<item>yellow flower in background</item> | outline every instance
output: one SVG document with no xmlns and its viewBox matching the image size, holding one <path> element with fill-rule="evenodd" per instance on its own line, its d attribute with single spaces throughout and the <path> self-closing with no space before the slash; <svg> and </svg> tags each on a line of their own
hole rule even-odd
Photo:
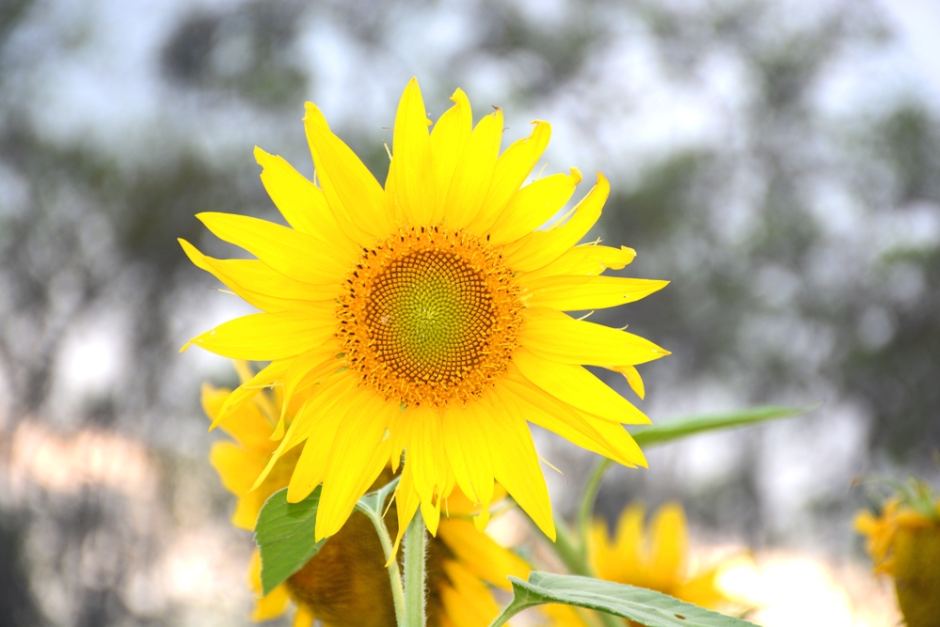
<svg viewBox="0 0 940 627">
<path fill-rule="evenodd" d="M 719 564 L 697 572 L 690 572 L 688 560 L 689 550 L 687 524 L 683 508 L 675 502 L 659 507 L 647 528 L 644 528 L 644 507 L 639 504 L 633 504 L 624 509 L 619 518 L 614 537 L 609 537 L 606 522 L 598 519 L 593 523 L 589 537 L 589 560 L 594 573 L 602 579 L 653 589 L 694 604 L 709 608 L 716 608 L 729 600 L 717 585 L 717 578 L 723 567 Z"/>
<path fill-rule="evenodd" d="M 696 572 L 690 572 L 688 560 L 689 549 L 686 517 L 680 504 L 671 503 L 660 507 L 647 527 L 644 526 L 645 511 L 641 504 L 633 504 L 624 509 L 619 518 L 613 538 L 609 535 L 606 521 L 596 519 L 591 528 L 588 540 L 590 566 L 594 575 L 600 579 L 652 589 L 706 608 L 714 609 L 735 603 L 722 590 L 717 580 L 725 564 L 718 564 Z M 551 605 L 543 611 L 556 627 L 579 627 L 586 624 L 571 606 Z"/>
<path fill-rule="evenodd" d="M 645 465 L 644 455 L 622 425 L 649 422 L 642 412 L 584 367 L 589 364 L 622 373 L 641 397 L 643 386 L 635 367 L 669 353 L 639 336 L 563 313 L 612 307 L 639 300 L 667 285 L 662 281 L 601 275 L 606 269 L 623 269 L 635 256 L 633 249 L 581 242 L 599 218 L 610 188 L 603 176 L 576 206 L 552 221 L 567 204 L 582 176 L 575 169 L 526 182 L 549 142 L 549 124 L 537 120 L 530 135 L 500 152 L 504 121 L 499 108 L 473 125 L 470 102 L 460 89 L 432 128 L 416 80 L 405 87 L 395 119 L 391 162 L 384 188 L 330 128 L 317 106 L 308 103 L 304 123 L 316 170 L 316 183 L 304 177 L 281 158 L 256 148 L 263 184 L 290 227 L 240 215 L 204 212 L 197 217 L 219 238 L 249 251 L 256 259 L 214 259 L 181 240 L 189 259 L 262 312 L 229 321 L 189 342 L 230 358 L 271 362 L 220 407 L 213 425 L 235 423 L 237 410 L 264 386 L 277 386 L 294 418 L 288 427 L 283 410 L 273 433 L 278 445 L 255 481 L 260 484 L 295 450 L 301 451 L 290 476 L 288 499 L 297 503 L 322 484 L 315 534 L 318 539 L 338 532 L 360 498 L 389 464 L 395 471 L 406 456 L 396 498 L 402 531 L 419 507 L 432 534 L 437 530 L 441 508 L 458 488 L 477 507 L 477 524 L 484 525 L 496 484 L 501 485 L 549 537 L 555 538 L 551 507 L 527 420 L 626 466 Z"/>
<path fill-rule="evenodd" d="M 940 616 L 940 527 L 940 499 L 935 499 L 925 485 L 914 482 L 914 489 L 908 493 L 888 500 L 884 505 L 880 514 L 876 516 L 867 511 L 860 512 L 855 519 L 855 529 L 866 538 L 866 548 L 873 561 L 876 572 L 889 575 L 894 581 L 898 602 L 908 627 L 935 627 Z"/>
<path fill-rule="evenodd" d="M 296 607 L 294 627 L 310 627 L 315 618 L 332 627 L 384 627 L 395 625 L 394 610 L 382 550 L 370 520 L 355 511 L 345 524 L 307 565 L 267 595 L 261 597 L 260 558 L 257 549 L 253 552 L 248 581 L 258 598 L 252 616 L 255 621 L 269 620 L 284 614 L 292 601 Z M 429 626 L 477 627 L 490 622 L 500 611 L 487 583 L 509 591 L 509 575 L 525 578 L 530 570 L 524 561 L 498 544 L 468 520 L 473 506 L 458 494 L 449 501 L 451 517 L 441 521 L 437 537 L 431 539 L 428 548 Z M 281 459 L 259 489 L 251 489 L 259 468 L 265 465 L 277 443 L 269 438 L 280 413 L 279 400 L 276 395 L 263 392 L 239 407 L 235 419 L 222 426 L 234 439 L 215 442 L 209 456 L 224 486 L 239 499 L 232 520 L 235 526 L 252 531 L 263 504 L 271 494 L 287 486 L 292 462 L 286 457 Z M 207 385 L 203 389 L 203 406 L 208 416 L 214 420 L 232 392 Z M 396 532 L 397 518 L 390 514 L 392 533 Z M 379 476 L 383 484 L 391 479 L 390 472 Z M 240 365 L 243 374 L 248 368 Z"/>
</svg>

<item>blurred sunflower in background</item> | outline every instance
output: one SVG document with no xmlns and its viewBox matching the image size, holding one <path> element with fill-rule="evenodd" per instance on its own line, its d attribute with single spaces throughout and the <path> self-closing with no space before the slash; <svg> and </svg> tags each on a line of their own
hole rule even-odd
<svg viewBox="0 0 940 627">
<path fill-rule="evenodd" d="M 893 581 L 899 606 L 909 627 L 935 627 L 940 619 L 940 539 L 940 501 L 927 485 L 914 481 L 884 503 L 878 516 L 864 510 L 855 517 L 855 529 L 866 538 L 866 548 L 873 561 L 875 572 L 890 576 Z"/>
<path fill-rule="evenodd" d="M 252 617 L 256 622 L 276 618 L 295 605 L 294 627 L 310 627 L 315 619 L 330 627 L 386 627 L 396 623 L 381 546 L 369 519 L 355 511 L 344 525 L 304 567 L 268 594 L 262 596 L 260 552 L 254 550 L 249 570 L 249 583 L 257 598 Z M 510 590 L 509 575 L 525 578 L 530 568 L 523 560 L 494 541 L 470 521 L 471 503 L 457 495 L 449 501 L 451 515 L 441 522 L 437 537 L 430 540 L 428 551 L 428 626 L 476 627 L 490 622 L 500 611 L 489 586 Z M 225 488 L 238 498 L 232 521 L 236 527 L 253 531 L 259 513 L 268 496 L 288 485 L 292 460 L 288 455 L 281 458 L 258 489 L 251 489 L 260 469 L 266 465 L 277 443 L 269 438 L 281 413 L 282 396 L 278 390 L 256 394 L 251 402 L 240 405 L 235 417 L 222 428 L 233 438 L 214 443 L 209 457 Z M 201 397 L 206 414 L 214 420 L 232 392 L 206 384 Z M 393 501 L 388 518 L 393 535 L 397 524 Z M 245 364 L 237 364 L 240 374 L 248 380 L 252 375 Z M 393 478 L 389 470 L 380 474 L 379 483 L 384 484 Z"/>
<path fill-rule="evenodd" d="M 711 609 L 727 608 L 740 603 L 724 592 L 717 581 L 726 564 L 720 563 L 692 572 L 689 562 L 689 545 L 686 517 L 680 504 L 670 503 L 659 508 L 646 528 L 644 524 L 645 510 L 641 504 L 631 504 L 621 512 L 613 537 L 609 534 L 606 520 L 594 520 L 588 538 L 588 554 L 592 573 L 600 579 L 656 590 L 690 603 Z M 550 605 L 544 611 L 555 627 L 582 627 L 590 624 L 583 621 L 583 614 L 569 606 Z"/>
<path fill-rule="evenodd" d="M 240 215 L 201 213 L 198 217 L 214 235 L 251 253 L 256 259 L 214 259 L 181 240 L 188 257 L 262 312 L 228 321 L 189 342 L 230 358 L 271 362 L 223 402 L 212 424 L 232 425 L 240 408 L 265 386 L 278 385 L 284 401 L 272 435 L 279 443 L 253 482 L 263 485 L 276 469 L 290 468 L 288 501 L 299 502 L 322 484 L 315 534 L 317 540 L 339 532 L 357 501 L 390 465 L 395 472 L 406 457 L 396 496 L 400 530 L 404 530 L 419 507 L 431 534 L 436 533 L 442 507 L 458 488 L 477 507 L 477 524 L 484 525 L 498 483 L 550 538 L 555 536 L 550 502 L 527 422 L 537 424 L 585 448 L 627 466 L 644 466 L 646 458 L 622 425 L 648 423 L 646 415 L 583 366 L 596 366 L 623 373 L 641 396 L 643 384 L 635 367 L 669 353 L 640 336 L 563 313 L 617 306 L 641 299 L 667 285 L 664 281 L 601 275 L 607 269 L 622 269 L 634 259 L 634 250 L 591 242 L 578 245 L 597 221 L 610 190 L 603 175 L 578 204 L 553 221 L 569 200 L 582 177 L 576 169 L 526 182 L 549 142 L 549 123 L 535 121 L 531 135 L 500 151 L 504 121 L 498 108 L 474 125 L 470 102 L 460 89 L 453 94 L 453 105 L 431 127 L 417 82 L 412 79 L 401 97 L 394 125 L 391 161 L 384 189 L 347 145 L 332 132 L 319 109 L 308 102 L 304 123 L 316 170 L 316 181 L 308 180 L 281 158 L 256 148 L 263 184 L 290 227 Z"/>
</svg>

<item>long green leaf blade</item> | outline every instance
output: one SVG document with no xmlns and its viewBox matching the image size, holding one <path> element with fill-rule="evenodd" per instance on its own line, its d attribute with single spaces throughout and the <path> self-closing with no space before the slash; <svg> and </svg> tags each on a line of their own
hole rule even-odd
<svg viewBox="0 0 940 627">
<path fill-rule="evenodd" d="M 643 447 L 668 442 L 704 432 L 742 426 L 796 415 L 807 412 L 806 408 L 800 408 L 777 406 L 763 406 L 732 413 L 697 416 L 672 420 L 666 423 L 635 430 L 631 433 L 638 444 Z"/>
<path fill-rule="evenodd" d="M 560 603 L 603 612 L 626 618 L 648 627 L 756 627 L 753 623 L 707 610 L 652 590 L 580 576 L 533 572 L 527 582 L 511 577 L 514 598 L 490 627 L 502 626 L 511 617 L 524 609 L 546 603 Z"/>
</svg>

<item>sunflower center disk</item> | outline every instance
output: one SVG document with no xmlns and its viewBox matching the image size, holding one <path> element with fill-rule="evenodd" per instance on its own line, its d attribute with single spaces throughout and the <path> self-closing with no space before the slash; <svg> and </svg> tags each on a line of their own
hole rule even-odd
<svg viewBox="0 0 940 627">
<path fill-rule="evenodd" d="M 432 404 L 438 406 L 479 396 L 496 376 L 504 372 L 516 343 L 521 306 L 511 273 L 485 244 L 469 236 L 430 229 L 408 231 L 364 253 L 363 259 L 349 281 L 349 290 L 339 302 L 340 334 L 350 366 L 360 373 L 364 381 L 385 396 L 408 405 Z"/>
</svg>

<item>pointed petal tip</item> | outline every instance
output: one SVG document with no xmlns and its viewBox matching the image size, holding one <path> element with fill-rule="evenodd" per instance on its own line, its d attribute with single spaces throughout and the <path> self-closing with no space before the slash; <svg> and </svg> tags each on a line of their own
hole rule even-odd
<svg viewBox="0 0 940 627">
<path fill-rule="evenodd" d="M 255 145 L 253 149 L 253 155 L 257 163 L 263 168 L 266 166 L 264 162 L 270 159 L 274 156 L 265 150 L 261 146 Z"/>
<path fill-rule="evenodd" d="M 185 255 L 192 261 L 195 263 L 195 259 L 203 256 L 202 254 L 194 245 L 184 238 L 178 236 L 177 241 Z"/>
<path fill-rule="evenodd" d="M 469 99 L 466 93 L 462 89 L 458 87 L 454 91 L 449 99 L 456 105 L 463 106 L 469 106 Z"/>
<path fill-rule="evenodd" d="M 551 133 L 551 125 L 548 121 L 539 119 L 534 120 L 529 123 L 533 126 L 532 134 L 534 135 L 538 133 Z"/>
<path fill-rule="evenodd" d="M 194 217 L 206 226 L 208 220 L 212 220 L 214 216 L 222 214 L 220 213 L 222 212 L 203 211 L 196 213 Z"/>
<path fill-rule="evenodd" d="M 576 167 L 572 167 L 570 170 L 570 175 L 573 180 L 575 185 L 578 185 L 583 179 L 583 175 L 580 169 Z"/>
<path fill-rule="evenodd" d="M 543 528 L 542 530 L 545 534 L 553 543 L 557 541 L 557 531 L 554 524 L 554 521 L 552 521 L 547 528 Z"/>
<path fill-rule="evenodd" d="M 318 542 L 327 538 L 335 534 L 340 529 L 334 529 L 335 524 L 327 524 L 328 520 L 326 516 L 317 516 L 314 531 L 314 541 Z M 319 513 L 322 510 L 318 510 Z"/>
<path fill-rule="evenodd" d="M 324 115 L 314 102 L 307 101 L 305 104 L 305 112 L 303 120 L 305 124 L 321 125 L 327 128 L 329 128 Z"/>
<path fill-rule="evenodd" d="M 211 433 L 217 429 L 222 425 L 222 421 L 228 418 L 230 412 L 226 412 L 224 413 L 220 413 L 215 418 L 209 425 L 208 433 Z M 251 489 L 254 490 L 254 488 Z"/>
</svg>

